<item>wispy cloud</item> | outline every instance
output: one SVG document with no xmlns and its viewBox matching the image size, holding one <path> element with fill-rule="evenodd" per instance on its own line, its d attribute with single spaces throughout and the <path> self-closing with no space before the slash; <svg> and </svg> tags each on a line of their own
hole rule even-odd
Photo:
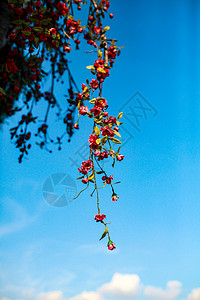
<svg viewBox="0 0 200 300">
<path fill-rule="evenodd" d="M 6 235 L 14 233 L 18 231 L 22 230 L 33 222 L 37 219 L 37 215 L 33 216 L 29 215 L 25 209 L 20 204 L 13 200 L 9 199 L 4 199 L 6 200 L 2 202 L 5 203 L 5 213 L 13 215 L 13 218 L 14 220 L 8 223 L 0 225 L 0 238 Z"/>
</svg>

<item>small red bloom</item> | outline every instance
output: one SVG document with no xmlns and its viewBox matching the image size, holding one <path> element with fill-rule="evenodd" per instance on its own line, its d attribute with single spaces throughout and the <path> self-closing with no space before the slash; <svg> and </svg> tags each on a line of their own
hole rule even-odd
<svg viewBox="0 0 200 300">
<path fill-rule="evenodd" d="M 106 3 L 106 7 L 109 8 L 110 6 L 110 4 L 108 0 Z"/>
<path fill-rule="evenodd" d="M 116 200 L 120 197 L 118 195 L 114 193 L 112 196 L 112 201 L 118 201 Z"/>
<path fill-rule="evenodd" d="M 36 1 L 35 3 L 35 7 L 38 8 L 40 8 L 41 4 L 41 1 Z"/>
<path fill-rule="evenodd" d="M 99 146 L 96 141 L 98 138 L 99 140 L 99 136 L 95 134 L 96 135 L 91 134 L 88 141 L 90 143 L 89 147 L 94 150 L 96 150 Z"/>
<path fill-rule="evenodd" d="M 108 176 L 110 177 L 104 176 L 103 175 L 102 180 L 108 184 L 111 184 L 111 180 L 113 180 L 113 175 Z"/>
<path fill-rule="evenodd" d="M 101 127 L 101 132 L 103 136 L 107 136 L 105 135 L 112 137 L 114 136 L 114 134 L 113 130 L 108 126 L 103 127 L 105 128 Z"/>
<path fill-rule="evenodd" d="M 124 156 L 120 154 L 117 155 L 117 160 L 122 161 L 124 158 Z"/>
<path fill-rule="evenodd" d="M 63 46 L 63 51 L 69 53 L 71 53 L 69 52 L 73 49 L 71 47 L 67 46 Z"/>
<path fill-rule="evenodd" d="M 98 26 L 94 26 L 94 28 L 93 29 L 96 34 L 99 34 L 100 32 L 100 28 Z"/>
<path fill-rule="evenodd" d="M 97 149 L 94 153 L 95 158 L 97 156 L 98 158 L 101 154 L 102 153 L 98 150 Z"/>
<path fill-rule="evenodd" d="M 97 223 L 98 222 L 102 222 L 104 219 L 105 218 L 107 217 L 103 214 L 98 214 L 100 215 L 95 215 L 95 217 L 94 217 Z"/>
<path fill-rule="evenodd" d="M 56 32 L 57 32 L 55 28 L 52 28 L 48 31 L 52 34 L 56 34 Z"/>
<path fill-rule="evenodd" d="M 89 113 L 89 110 L 87 106 L 81 106 L 79 110 L 80 115 L 85 115 L 88 111 Z"/>
<path fill-rule="evenodd" d="M 75 123 L 74 126 L 75 129 L 79 129 L 79 124 L 77 123 Z"/>
<path fill-rule="evenodd" d="M 93 79 L 92 79 L 90 83 L 90 85 L 93 87 L 91 88 L 97 89 L 99 85 L 97 80 Z"/>
<path fill-rule="evenodd" d="M 23 13 L 23 9 L 19 8 L 15 8 L 15 13 L 18 15 L 22 15 Z"/>
<path fill-rule="evenodd" d="M 109 241 L 108 246 L 108 250 L 114 250 L 116 248 L 115 244 L 111 241 Z"/>
<path fill-rule="evenodd" d="M 88 171 L 92 168 L 93 165 L 91 160 L 86 160 L 88 161 L 83 161 L 81 166 L 81 170 L 80 168 L 78 168 L 79 172 L 83 174 L 83 175 L 87 175 Z"/>
<path fill-rule="evenodd" d="M 14 86 L 14 91 L 15 93 L 19 93 L 20 89 L 18 86 Z"/>
<path fill-rule="evenodd" d="M 12 33 L 9 35 L 10 39 L 14 40 L 16 37 L 17 36 L 13 33 Z"/>
<path fill-rule="evenodd" d="M 82 179 L 82 183 L 87 184 L 88 182 L 88 177 L 87 179 L 86 177 Z"/>
</svg>

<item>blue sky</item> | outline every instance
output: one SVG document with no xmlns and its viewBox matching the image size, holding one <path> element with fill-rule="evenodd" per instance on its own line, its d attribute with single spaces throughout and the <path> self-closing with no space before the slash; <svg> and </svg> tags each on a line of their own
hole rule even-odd
<svg viewBox="0 0 200 300">
<path fill-rule="evenodd" d="M 74 136 L 70 144 L 65 143 L 61 152 L 54 150 L 52 155 L 33 146 L 29 158 L 19 165 L 17 160 L 18 154 L 9 139 L 9 128 L 16 122 L 15 118 L 1 129 L 1 170 L 0 269 L 0 300 L 111 300 L 144 299 L 163 300 L 167 299 L 184 300 L 200 300 L 200 226 L 199 219 L 200 203 L 199 199 L 200 191 L 200 100 L 200 39 L 199 24 L 200 6 L 199 1 L 186 0 L 164 1 L 125 1 L 113 0 L 111 10 L 114 14 L 114 19 L 105 21 L 105 25 L 111 25 L 110 36 L 118 39 L 118 44 L 125 46 L 104 87 L 103 95 L 110 104 L 108 111 L 112 115 L 117 115 L 124 105 L 123 127 L 121 133 L 128 141 L 121 149 L 126 158 L 112 170 L 106 165 L 109 171 L 122 184 L 115 186 L 119 197 L 118 202 L 110 202 L 110 191 L 106 189 L 101 190 L 102 210 L 111 222 L 110 227 L 111 235 L 117 247 L 116 251 L 108 252 L 104 241 L 97 241 L 102 233 L 102 227 L 93 220 L 96 209 L 96 202 L 87 191 L 66 207 L 56 208 L 46 203 L 42 193 L 43 184 L 48 177 L 55 173 L 62 172 L 70 175 L 74 180 L 78 175 L 77 168 L 71 165 L 70 157 L 74 156 L 80 165 L 82 160 L 76 153 L 84 144 L 90 132 L 90 125 L 82 118 L 79 131 Z M 91 74 L 84 67 L 93 62 L 93 56 L 88 54 L 81 55 L 77 52 L 73 57 L 72 72 L 80 70 L 76 79 L 79 85 Z M 138 99 L 147 108 L 152 108 L 147 114 L 146 119 L 141 117 L 137 130 L 134 125 L 136 121 L 129 113 L 138 103 Z M 56 127 L 52 125 L 53 134 L 60 130 L 59 123 Z M 58 88 L 58 94 L 63 102 L 62 93 Z M 78 191 L 83 186 L 76 182 Z"/>
</svg>

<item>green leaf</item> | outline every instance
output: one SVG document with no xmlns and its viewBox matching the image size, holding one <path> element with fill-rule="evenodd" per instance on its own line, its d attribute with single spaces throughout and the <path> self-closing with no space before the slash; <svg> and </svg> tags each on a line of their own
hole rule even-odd
<svg viewBox="0 0 200 300">
<path fill-rule="evenodd" d="M 96 68 L 92 65 L 90 65 L 85 67 L 88 69 L 94 69 Z"/>
<path fill-rule="evenodd" d="M 89 118 L 93 118 L 93 117 L 92 113 L 87 113 L 87 115 Z"/>
<path fill-rule="evenodd" d="M 114 143 L 121 144 L 121 141 L 113 137 L 109 139 Z"/>
<path fill-rule="evenodd" d="M 36 37 L 34 39 L 34 44 L 37 49 L 39 45 L 39 39 L 40 38 Z"/>
<path fill-rule="evenodd" d="M 33 30 L 37 32 L 43 32 L 43 28 L 39 27 L 33 27 Z"/>
<path fill-rule="evenodd" d="M 104 28 L 104 31 L 108 31 L 110 28 L 111 27 L 107 26 Z"/>
<path fill-rule="evenodd" d="M 101 142 L 101 138 L 98 138 L 96 141 L 97 144 L 100 144 Z"/>
<path fill-rule="evenodd" d="M 31 34 L 31 32 L 27 31 L 22 31 L 23 34 L 27 36 L 30 36 Z"/>
<path fill-rule="evenodd" d="M 92 180 L 94 177 L 94 172 L 93 172 L 89 175 L 88 180 Z"/>
<path fill-rule="evenodd" d="M 23 20 L 15 20 L 13 21 L 12 22 L 12 23 L 18 25 L 22 25 L 23 24 Z"/>
<path fill-rule="evenodd" d="M 105 135 L 102 139 L 102 144 L 105 144 L 107 141 L 108 137 L 106 136 Z"/>
<path fill-rule="evenodd" d="M 99 67 L 98 66 L 97 71 L 101 73 L 106 73 L 106 72 L 103 68 Z"/>
<path fill-rule="evenodd" d="M 98 135 L 100 135 L 100 131 L 98 127 L 96 125 L 94 129 L 96 135 L 100 136 Z"/>
<path fill-rule="evenodd" d="M 101 59 L 102 57 L 102 52 L 99 48 L 98 54 L 98 58 Z"/>
<path fill-rule="evenodd" d="M 89 103 L 94 104 L 96 102 L 96 98 L 94 98 L 90 100 Z"/>
<path fill-rule="evenodd" d="M 121 112 L 119 113 L 117 118 L 119 119 L 122 118 L 123 114 L 123 112 Z"/>
<path fill-rule="evenodd" d="M 116 135 L 120 137 L 121 137 L 120 133 L 115 130 L 112 131 L 116 134 L 114 135 Z"/>
<path fill-rule="evenodd" d="M 101 240 L 107 235 L 108 231 L 107 225 L 106 227 L 105 225 L 105 230 L 100 239 L 98 240 Z"/>
<path fill-rule="evenodd" d="M 1 93 L 5 96 L 6 95 L 4 89 L 0 87 L 0 93 Z"/>
</svg>

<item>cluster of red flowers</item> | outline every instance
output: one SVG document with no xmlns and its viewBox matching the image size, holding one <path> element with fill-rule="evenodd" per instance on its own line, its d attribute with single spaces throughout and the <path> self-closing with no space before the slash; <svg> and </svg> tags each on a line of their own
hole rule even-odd
<svg viewBox="0 0 200 300">
<path fill-rule="evenodd" d="M 29 124 L 37 124 L 37 116 L 34 116 L 34 105 L 43 98 L 47 106 L 44 118 L 38 127 L 34 136 L 40 138 L 39 147 L 48 150 L 47 144 L 51 143 L 58 144 L 60 151 L 62 137 L 57 137 L 56 142 L 51 139 L 48 133 L 49 129 L 47 122 L 50 109 L 54 107 L 58 109 L 57 115 L 60 116 L 60 107 L 55 95 L 55 81 L 59 81 L 66 71 L 69 77 L 68 100 L 69 106 L 63 120 L 67 127 L 66 131 L 71 138 L 73 132 L 73 128 L 78 129 L 80 116 L 87 116 L 93 120 L 93 130 L 88 139 L 90 151 L 88 160 L 82 162 L 79 172 L 83 175 L 81 179 L 84 185 L 94 184 L 97 198 L 98 215 L 95 215 L 95 221 L 105 224 L 105 231 L 102 238 L 108 234 L 108 249 L 112 251 L 116 247 L 111 240 L 105 221 L 106 216 L 100 212 L 96 175 L 103 174 L 102 179 L 105 185 L 109 185 L 112 190 L 112 201 L 117 201 L 118 197 L 114 191 L 113 182 L 113 175 L 108 176 L 99 164 L 102 160 L 112 158 L 114 166 L 115 161 L 122 161 L 124 156 L 119 153 L 120 148 L 116 151 L 112 149 L 111 143 L 118 144 L 122 143 L 115 136 L 120 137 L 119 129 L 121 114 L 118 118 L 110 116 L 107 111 L 108 105 L 106 99 L 102 97 L 102 86 L 105 80 L 109 75 L 115 59 L 119 53 L 119 49 L 115 44 L 114 40 L 107 40 L 105 34 L 109 27 L 103 28 L 102 21 L 110 6 L 110 2 L 105 0 L 98 1 L 94 0 L 90 1 L 87 25 L 83 27 L 80 20 L 76 20 L 73 15 L 73 3 L 80 10 L 85 1 L 80 0 L 66 1 L 42 0 L 25 3 L 14 1 L 9 1 L 9 5 L 12 25 L 9 34 L 9 40 L 0 59 L 1 68 L 0 75 L 0 82 L 4 82 L 0 89 L 0 109 L 10 116 L 25 108 L 26 112 L 22 116 L 17 126 L 11 129 L 11 138 L 15 140 L 15 145 L 20 151 L 19 162 L 23 160 L 24 155 L 28 155 L 28 151 L 31 147 L 30 139 L 33 137 L 28 129 Z M 82 84 L 82 92 L 79 92 L 69 68 L 66 56 L 72 49 L 71 41 L 75 41 L 75 47 L 79 50 L 80 38 L 81 33 L 88 44 L 97 48 L 98 57 L 92 65 L 87 67 L 95 77 Z M 53 76 L 50 91 L 42 91 L 42 84 L 48 74 Z M 51 69 L 50 73 L 46 73 L 42 67 L 44 61 L 49 62 Z M 20 94 L 24 95 L 22 108 L 18 105 L 18 101 Z M 78 107 L 78 120 L 74 123 L 75 107 Z M 86 101 L 93 105 L 90 109 L 86 104 Z M 97 172 L 95 168 L 96 163 L 101 170 Z M 113 18 L 113 14 L 109 13 L 110 18 Z M 73 93 L 75 87 L 78 93 Z M 93 96 L 98 90 L 98 96 Z"/>
<path fill-rule="evenodd" d="M 105 63 L 103 59 L 99 59 L 95 61 L 94 66 L 96 72 L 97 78 L 97 80 L 101 82 L 102 83 L 106 77 L 108 77 L 110 75 L 109 72 L 109 67 L 105 65 Z"/>
<path fill-rule="evenodd" d="M 83 161 L 81 166 L 81 170 L 80 168 L 78 168 L 79 172 L 80 172 L 85 175 L 87 175 L 88 171 L 92 168 L 93 164 L 91 160 L 86 160 L 88 161 Z"/>
</svg>

